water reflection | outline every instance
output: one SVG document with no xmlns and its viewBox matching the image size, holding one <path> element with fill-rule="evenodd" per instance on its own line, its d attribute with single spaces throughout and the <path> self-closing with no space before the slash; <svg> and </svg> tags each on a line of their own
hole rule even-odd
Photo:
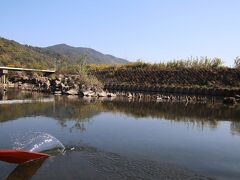
<svg viewBox="0 0 240 180">
<path fill-rule="evenodd" d="M 93 117 L 102 112 L 122 113 L 135 118 L 145 118 L 147 117 L 170 120 L 176 122 L 182 122 L 205 129 L 203 127 L 217 128 L 220 121 L 231 121 L 231 130 L 233 134 L 240 134 L 240 107 L 231 108 L 223 105 L 220 103 L 194 104 L 174 103 L 149 102 L 129 101 L 125 99 L 116 99 L 112 100 L 106 99 L 102 100 L 84 99 L 76 97 L 58 96 L 55 97 L 51 96 L 42 95 L 38 93 L 31 94 L 31 93 L 18 93 L 14 96 L 10 91 L 8 97 L 26 100 L 27 99 L 31 98 L 30 103 L 14 104 L 0 104 L 0 122 L 10 121 L 21 117 L 42 116 L 51 117 L 58 120 L 62 127 L 66 127 L 66 122 L 70 120 L 75 121 L 75 124 L 69 130 L 78 129 L 82 131 L 86 130 L 84 123 L 89 121 Z M 9 108 L 13 113 L 9 113 Z M 51 102 L 46 100 L 51 99 Z M 43 99 L 40 101 L 36 100 Z"/>
<path fill-rule="evenodd" d="M 46 179 L 86 179 L 106 179 L 106 177 L 118 177 L 122 179 L 130 177 L 138 179 L 147 179 L 163 177 L 165 178 L 173 175 L 172 179 L 176 179 L 178 173 L 183 180 L 187 172 L 183 168 L 190 170 L 189 177 L 194 177 L 194 173 L 208 176 L 232 179 L 238 179 L 239 175 L 239 158 L 238 154 L 240 145 L 238 140 L 239 136 L 232 136 L 232 134 L 236 135 L 240 135 L 240 120 L 239 107 L 232 108 L 224 106 L 220 103 L 194 104 L 170 103 L 151 102 L 145 101 L 140 102 L 126 99 L 95 99 L 61 96 L 56 96 L 26 93 L 22 95 L 9 95 L 11 100 L 30 99 L 34 101 L 28 103 L 12 104 L 0 104 L 0 110 L 1 148 L 7 148 L 12 147 L 9 141 L 14 134 L 18 136 L 24 135 L 25 131 L 35 132 L 39 131 L 49 133 L 56 137 L 68 148 L 65 156 L 59 155 L 50 159 L 46 160 L 34 177 L 39 180 L 43 177 Z M 0 164 L 0 168 L 5 175 L 10 172 L 11 168 Z M 28 170 L 20 170 L 24 167 L 20 167 L 8 177 L 14 177 L 21 172 L 27 172 Z M 45 98 L 52 98 L 54 101 L 37 101 Z"/>
<path fill-rule="evenodd" d="M 240 135 L 240 122 L 236 121 L 234 122 L 232 122 L 231 125 L 231 130 L 233 134 L 237 134 Z"/>
</svg>

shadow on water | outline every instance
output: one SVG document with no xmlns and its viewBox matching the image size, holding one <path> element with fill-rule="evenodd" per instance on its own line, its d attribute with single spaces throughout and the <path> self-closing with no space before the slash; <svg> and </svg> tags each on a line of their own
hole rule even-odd
<svg viewBox="0 0 240 180">
<path fill-rule="evenodd" d="M 47 159 L 41 159 L 37 160 L 22 164 L 18 165 L 9 175 L 6 179 L 7 180 L 24 180 L 31 179 L 41 167 L 44 162 Z"/>
</svg>

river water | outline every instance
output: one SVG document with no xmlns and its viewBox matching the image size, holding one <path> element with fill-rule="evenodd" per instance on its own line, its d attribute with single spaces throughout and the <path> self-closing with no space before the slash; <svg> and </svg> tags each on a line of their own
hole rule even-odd
<svg viewBox="0 0 240 180">
<path fill-rule="evenodd" d="M 59 140 L 66 148 L 64 153 L 56 153 L 48 159 L 36 161 L 17 166 L 17 165 L 0 162 L 0 179 L 98 179 L 228 179 L 236 180 L 240 179 L 240 106 L 228 107 L 218 102 L 203 104 L 168 103 L 129 100 L 123 99 L 94 99 L 60 96 L 56 96 L 10 91 L 0 97 L 0 149 L 16 149 L 16 142 L 20 143 L 21 139 L 39 133 L 49 134 Z"/>
</svg>

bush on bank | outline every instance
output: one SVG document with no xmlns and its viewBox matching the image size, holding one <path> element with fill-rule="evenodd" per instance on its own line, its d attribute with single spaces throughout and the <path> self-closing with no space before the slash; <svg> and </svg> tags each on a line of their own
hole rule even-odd
<svg viewBox="0 0 240 180">
<path fill-rule="evenodd" d="M 218 58 L 213 58 L 203 57 L 199 58 L 198 57 L 194 58 L 191 58 L 186 60 L 182 59 L 178 60 L 172 60 L 168 62 L 164 62 L 156 63 L 153 64 L 149 63 L 139 60 L 135 62 L 131 62 L 127 64 L 116 64 L 112 65 L 102 64 L 93 64 L 87 65 L 89 69 L 94 70 L 109 70 L 128 69 L 167 69 L 186 68 L 217 68 L 224 67 L 224 63 L 222 59 Z"/>
</svg>

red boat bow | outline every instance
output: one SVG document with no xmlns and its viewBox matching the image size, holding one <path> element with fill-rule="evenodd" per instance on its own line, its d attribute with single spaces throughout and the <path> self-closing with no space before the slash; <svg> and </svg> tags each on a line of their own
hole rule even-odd
<svg viewBox="0 0 240 180">
<path fill-rule="evenodd" d="M 37 153 L 33 152 L 18 150 L 0 150 L 0 161 L 4 161 L 9 163 L 20 164 L 31 161 L 44 158 L 48 158 L 49 156 L 49 155 L 41 153 Z"/>
</svg>

